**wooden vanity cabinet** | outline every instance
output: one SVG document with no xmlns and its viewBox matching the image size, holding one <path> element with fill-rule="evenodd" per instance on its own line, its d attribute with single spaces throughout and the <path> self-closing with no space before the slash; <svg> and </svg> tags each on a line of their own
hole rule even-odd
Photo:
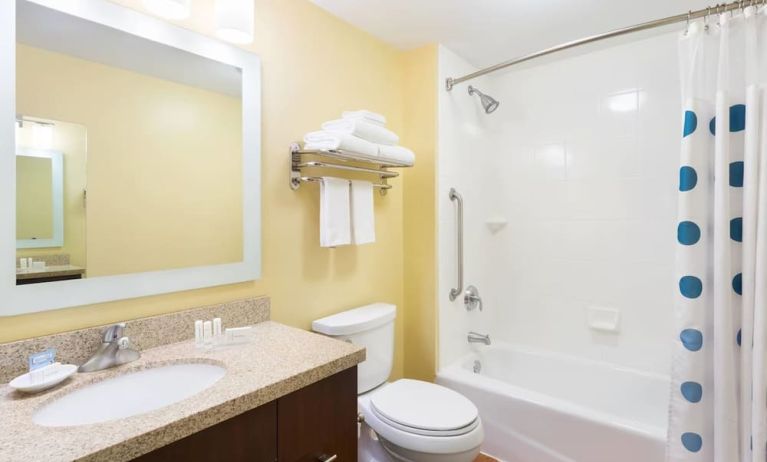
<svg viewBox="0 0 767 462">
<path fill-rule="evenodd" d="M 334 462 L 349 461 L 357 461 L 357 368 L 354 367 L 279 399 L 277 409 L 277 450 L 279 462 L 310 462 L 330 460 L 335 455 Z"/>
<path fill-rule="evenodd" d="M 140 462 L 320 462 L 326 461 L 343 462 L 354 462 L 357 456 L 357 367 L 352 367 L 283 397 L 237 416 L 144 455 L 134 460 Z"/>
</svg>

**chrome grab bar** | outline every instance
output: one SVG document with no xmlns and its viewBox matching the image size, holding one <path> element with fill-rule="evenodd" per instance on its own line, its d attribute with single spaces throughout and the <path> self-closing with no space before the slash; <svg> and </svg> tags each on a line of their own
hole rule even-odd
<svg viewBox="0 0 767 462">
<path fill-rule="evenodd" d="M 457 203 L 457 261 L 457 288 L 451 289 L 449 296 L 450 301 L 454 301 L 462 293 L 464 281 L 463 280 L 464 271 L 463 244 L 463 197 L 453 188 L 451 188 L 449 194 L 450 200 Z"/>
</svg>

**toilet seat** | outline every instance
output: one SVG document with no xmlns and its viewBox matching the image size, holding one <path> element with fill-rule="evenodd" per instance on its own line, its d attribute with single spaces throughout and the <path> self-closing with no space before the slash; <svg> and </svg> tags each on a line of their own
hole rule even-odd
<svg viewBox="0 0 767 462">
<path fill-rule="evenodd" d="M 453 454 L 468 451 L 481 445 L 484 433 L 476 408 L 467 398 L 442 386 L 426 382 L 404 379 L 359 396 L 358 403 L 367 423 L 378 436 L 404 448 L 429 454 Z M 421 414 L 424 410 L 438 408 L 439 412 L 425 416 Z M 458 412 L 452 412 L 453 406 L 458 406 Z"/>
<path fill-rule="evenodd" d="M 431 430 L 412 427 L 407 426 L 395 421 L 393 421 L 382 415 L 373 407 L 371 407 L 371 411 L 376 414 L 379 419 L 387 424 L 404 432 L 411 433 L 419 435 L 435 437 L 450 436 L 459 436 L 469 432 L 479 425 L 479 420 L 475 419 L 472 423 L 465 427 L 452 430 Z"/>
<path fill-rule="evenodd" d="M 436 384 L 416 380 L 402 379 L 372 395 L 370 400 L 371 410 L 384 422 L 403 431 L 426 436 L 455 436 L 468 433 L 479 424 L 477 408 L 471 401 L 454 391 Z"/>
</svg>

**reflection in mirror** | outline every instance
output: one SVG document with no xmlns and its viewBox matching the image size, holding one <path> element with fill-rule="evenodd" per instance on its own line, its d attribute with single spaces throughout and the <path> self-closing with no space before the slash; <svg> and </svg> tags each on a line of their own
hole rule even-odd
<svg viewBox="0 0 767 462">
<path fill-rule="evenodd" d="M 79 277 L 96 277 L 232 263 L 243 261 L 241 73 L 238 68 L 21 0 L 17 1 L 16 85 L 17 139 L 17 285 Z M 34 150 L 51 153 L 48 157 L 26 155 Z M 62 190 L 56 207 L 56 177 Z M 54 166 L 56 157 L 61 158 L 59 174 Z M 63 231 L 56 235 L 57 222 Z"/>
<path fill-rule="evenodd" d="M 87 133 L 84 126 L 64 122 L 18 115 L 16 130 L 16 233 L 17 241 L 16 275 L 18 285 L 84 277 L 86 261 L 85 250 L 85 208 Z"/>
</svg>

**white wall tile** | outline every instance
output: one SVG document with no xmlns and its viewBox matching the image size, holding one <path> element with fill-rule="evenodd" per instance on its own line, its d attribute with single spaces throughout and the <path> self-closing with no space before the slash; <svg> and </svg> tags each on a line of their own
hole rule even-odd
<svg viewBox="0 0 767 462">
<path fill-rule="evenodd" d="M 466 95 L 465 83 L 439 95 L 440 293 L 440 364 L 445 365 L 470 350 L 464 338 L 468 330 L 486 330 L 498 340 L 597 359 L 667 374 L 670 351 L 677 176 L 681 125 L 676 57 L 676 34 L 668 34 L 612 46 L 569 58 L 478 79 L 471 83 L 502 102 L 497 112 L 485 115 L 476 99 Z M 465 197 L 466 281 L 478 286 L 487 304 L 484 313 L 466 313 L 461 302 L 449 303 L 447 293 L 455 278 L 455 211 L 446 194 L 450 187 L 456 187 Z M 622 317 L 620 334 L 595 333 L 586 326 L 586 308 L 595 305 L 620 309 Z M 440 83 L 448 76 L 462 75 L 476 70 L 447 49 L 440 48 Z M 489 232 L 485 221 L 500 217 L 509 222 L 497 235 Z"/>
</svg>

